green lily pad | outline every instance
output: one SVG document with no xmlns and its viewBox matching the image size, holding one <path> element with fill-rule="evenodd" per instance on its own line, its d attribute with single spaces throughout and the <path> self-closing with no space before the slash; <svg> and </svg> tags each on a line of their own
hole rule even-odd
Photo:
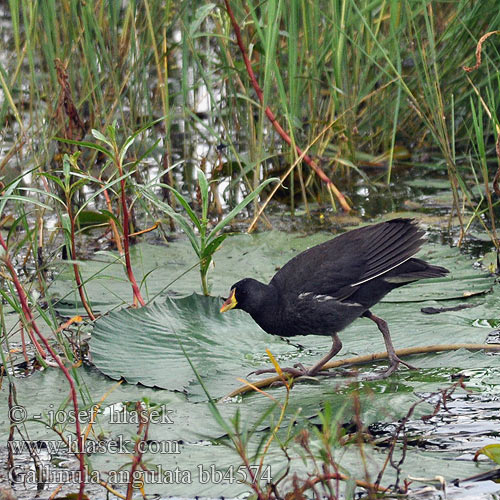
<svg viewBox="0 0 500 500">
<path fill-rule="evenodd" d="M 265 361 L 265 350 L 268 346 L 282 354 L 296 350 L 278 337 L 273 337 L 260 330 L 243 311 L 231 311 L 232 314 L 219 314 L 222 299 L 193 294 L 179 299 L 167 298 L 164 303 L 157 303 L 138 309 L 126 309 L 111 313 L 96 322 L 91 339 L 91 354 L 93 362 L 99 370 L 114 379 L 124 378 L 130 383 L 139 383 L 151 387 L 158 387 L 175 390 L 185 390 L 197 380 L 186 356 L 186 354 L 217 396 L 222 394 L 236 384 L 236 379 Z"/>
</svg>

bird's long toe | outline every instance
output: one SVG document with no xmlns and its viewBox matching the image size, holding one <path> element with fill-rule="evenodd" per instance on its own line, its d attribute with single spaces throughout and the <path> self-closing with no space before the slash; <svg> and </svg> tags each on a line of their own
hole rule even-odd
<svg viewBox="0 0 500 500">
<path fill-rule="evenodd" d="M 384 371 L 380 373 L 369 375 L 361 378 L 361 380 L 366 381 L 381 380 L 387 378 L 393 374 L 398 369 L 400 364 L 404 365 L 410 370 L 419 370 L 416 367 L 402 360 L 398 356 L 390 357 L 390 364 L 388 368 Z"/>
<path fill-rule="evenodd" d="M 385 371 L 365 376 L 359 378 L 360 381 L 373 381 L 382 380 L 389 377 L 390 376 L 397 370 L 399 363 L 395 363 L 397 364 L 391 364 Z"/>
<path fill-rule="evenodd" d="M 404 365 L 405 366 L 410 370 L 418 370 L 418 368 L 410 364 L 399 359 L 399 363 Z"/>
<path fill-rule="evenodd" d="M 305 375 L 305 374 L 301 369 L 289 367 L 285 367 L 281 368 L 281 372 L 287 373 L 293 376 L 294 377 L 299 377 Z M 262 369 L 256 370 L 250 373 L 249 375 L 255 374 L 254 375 L 268 374 L 272 373 L 273 374 L 277 374 L 276 369 L 274 368 L 269 368 L 265 369 Z"/>
<path fill-rule="evenodd" d="M 314 370 L 310 368 L 305 367 L 302 363 L 297 363 L 292 367 L 282 367 L 281 371 L 290 375 L 295 378 L 304 377 L 313 377 L 317 375 L 334 375 L 334 374 L 325 370 Z M 249 375 L 253 374 L 256 375 L 267 374 L 271 373 L 273 374 L 277 374 L 275 368 L 267 368 L 253 371 Z"/>
<path fill-rule="evenodd" d="M 326 368 L 320 368 L 318 369 L 313 367 L 308 369 L 304 365 L 300 363 L 296 363 L 293 367 L 298 368 L 302 371 L 302 376 L 312 377 L 321 376 L 332 377 L 336 377 L 345 373 L 341 370 L 336 369 L 335 371 L 331 371 Z"/>
<path fill-rule="evenodd" d="M 292 367 L 285 367 L 281 368 L 282 372 L 289 374 L 295 378 L 314 378 L 319 376 L 324 377 L 353 376 L 356 375 L 351 371 L 337 368 L 333 371 L 321 368 L 320 369 L 308 368 L 301 363 L 297 363 Z M 265 369 L 260 369 L 252 372 L 248 375 L 275 374 L 278 372 L 273 368 L 267 368 Z"/>
<path fill-rule="evenodd" d="M 401 359 L 396 355 L 392 356 L 394 357 L 390 357 L 390 361 L 391 367 L 395 365 L 394 371 L 396 370 L 399 364 L 406 366 L 409 370 L 418 370 L 418 368 L 406 362 Z"/>
</svg>

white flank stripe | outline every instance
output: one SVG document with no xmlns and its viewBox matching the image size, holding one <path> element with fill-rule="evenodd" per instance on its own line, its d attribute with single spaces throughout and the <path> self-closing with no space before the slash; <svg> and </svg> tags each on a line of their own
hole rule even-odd
<svg viewBox="0 0 500 500">
<path fill-rule="evenodd" d="M 396 264 L 390 268 L 376 275 L 366 279 L 350 285 L 352 287 L 354 287 L 374 279 L 380 276 L 385 274 L 395 268 L 399 266 L 405 262 L 411 259 L 413 256 L 411 256 Z"/>
</svg>

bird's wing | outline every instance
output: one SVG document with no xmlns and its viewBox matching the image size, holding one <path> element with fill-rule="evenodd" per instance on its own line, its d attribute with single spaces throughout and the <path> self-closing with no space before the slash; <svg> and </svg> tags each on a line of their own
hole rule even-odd
<svg viewBox="0 0 500 500">
<path fill-rule="evenodd" d="M 329 241 L 306 250 L 292 259 L 276 273 L 271 282 L 284 293 L 298 294 L 308 292 L 330 296 L 338 300 L 345 300 L 364 283 L 377 277 L 395 268 L 413 256 L 424 242 L 424 233 L 412 219 L 393 219 L 393 220 L 357 229 L 341 235 Z"/>
</svg>

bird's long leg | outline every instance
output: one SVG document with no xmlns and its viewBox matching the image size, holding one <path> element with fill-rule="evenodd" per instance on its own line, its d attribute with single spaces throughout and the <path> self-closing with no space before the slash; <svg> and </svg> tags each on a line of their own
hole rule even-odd
<svg viewBox="0 0 500 500">
<path fill-rule="evenodd" d="M 417 368 L 408 363 L 405 362 L 398 357 L 396 353 L 390 336 L 390 332 L 386 321 L 367 310 L 363 315 L 365 317 L 375 322 L 380 332 L 382 333 L 384 340 L 390 363 L 389 369 L 383 374 L 385 378 L 386 377 L 392 374 L 397 368 L 400 363 L 412 370 L 416 370 Z"/>
<path fill-rule="evenodd" d="M 325 364 L 341 350 L 342 344 L 339 338 L 337 333 L 333 333 L 332 338 L 333 342 L 331 350 L 318 362 L 311 368 L 307 371 L 307 375 L 312 376 L 319 372 Z M 298 365 L 293 365 L 296 366 Z"/>
<path fill-rule="evenodd" d="M 312 368 L 308 369 L 299 363 L 295 364 L 293 368 L 287 367 L 282 368 L 282 371 L 290 374 L 295 377 L 306 376 L 313 376 L 321 371 L 322 367 L 333 357 L 341 350 L 342 344 L 336 332 L 332 336 L 333 343 L 331 350 L 318 362 Z M 253 373 L 257 375 L 265 373 L 271 373 L 275 372 L 275 368 L 265 369 L 257 370 Z"/>
</svg>

